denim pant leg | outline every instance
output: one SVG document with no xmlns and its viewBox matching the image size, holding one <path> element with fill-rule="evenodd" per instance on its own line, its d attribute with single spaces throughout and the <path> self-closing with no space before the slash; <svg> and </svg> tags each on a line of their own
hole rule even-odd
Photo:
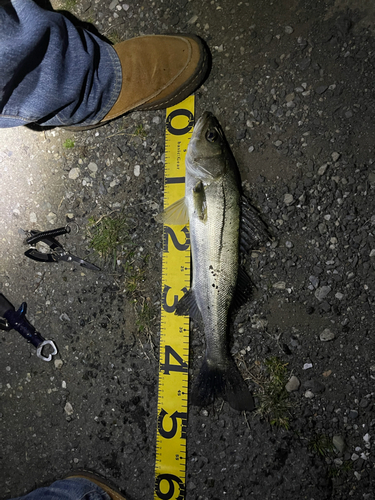
<svg viewBox="0 0 375 500">
<path fill-rule="evenodd" d="M 89 125 L 99 122 L 109 111 L 117 100 L 122 84 L 121 64 L 113 47 L 88 31 L 76 26 L 60 13 L 43 9 L 31 0 L 0 0 L 0 127 L 10 127 L 34 122 L 46 126 Z"/>
<path fill-rule="evenodd" d="M 12 500 L 111 500 L 109 495 L 97 485 L 86 479 L 80 478 L 59 480 L 47 487 L 40 488 L 24 496 Z"/>
</svg>

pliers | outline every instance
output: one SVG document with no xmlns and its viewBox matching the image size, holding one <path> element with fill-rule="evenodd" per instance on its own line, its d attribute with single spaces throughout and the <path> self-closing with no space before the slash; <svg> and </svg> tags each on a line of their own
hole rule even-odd
<svg viewBox="0 0 375 500">
<path fill-rule="evenodd" d="M 85 268 L 93 270 L 100 271 L 99 267 L 66 251 L 61 244 L 56 240 L 55 236 L 70 233 L 71 229 L 67 224 L 67 226 L 44 232 L 33 230 L 25 232 L 28 237 L 26 238 L 25 243 L 35 247 L 25 251 L 25 256 L 26 256 L 36 261 L 43 262 L 60 262 L 58 261 L 75 262 Z M 38 242 L 42 242 L 48 245 L 51 251 L 50 253 L 44 253 L 37 250 L 35 246 Z"/>
</svg>

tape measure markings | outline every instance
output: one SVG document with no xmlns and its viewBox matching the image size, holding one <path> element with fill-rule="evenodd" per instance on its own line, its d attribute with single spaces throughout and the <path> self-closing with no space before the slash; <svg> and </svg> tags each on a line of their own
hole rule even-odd
<svg viewBox="0 0 375 500">
<path fill-rule="evenodd" d="M 188 407 L 189 318 L 188 316 L 175 316 L 174 312 L 178 301 L 190 287 L 190 237 L 188 227 L 164 225 L 163 238 L 163 256 L 160 345 L 158 401 L 154 500 L 183 500 L 185 496 L 186 442 Z M 185 154 L 193 130 L 194 120 L 194 95 L 166 111 L 166 136 L 164 198 L 164 209 L 185 195 Z"/>
</svg>

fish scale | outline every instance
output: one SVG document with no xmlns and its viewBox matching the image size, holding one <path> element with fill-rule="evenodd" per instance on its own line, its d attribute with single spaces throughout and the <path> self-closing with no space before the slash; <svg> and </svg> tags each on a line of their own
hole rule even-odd
<svg viewBox="0 0 375 500">
<path fill-rule="evenodd" d="M 193 266 L 193 280 L 192 287 L 195 291 L 197 301 L 199 305 L 206 334 L 206 351 L 209 358 L 221 362 L 226 350 L 226 332 L 228 312 L 232 297 L 230 292 L 236 285 L 238 262 L 238 232 L 234 231 L 232 237 L 224 237 L 233 226 L 228 221 L 236 217 L 235 211 L 236 207 L 224 207 L 222 194 L 225 189 L 224 183 L 211 183 L 205 190 L 207 209 L 207 223 L 202 222 L 194 213 L 190 216 L 190 229 Z M 207 255 L 207 259 L 201 259 L 198 255 Z M 189 186 L 189 179 L 187 175 L 187 183 Z M 209 335 L 208 330 L 212 331 Z"/>
</svg>

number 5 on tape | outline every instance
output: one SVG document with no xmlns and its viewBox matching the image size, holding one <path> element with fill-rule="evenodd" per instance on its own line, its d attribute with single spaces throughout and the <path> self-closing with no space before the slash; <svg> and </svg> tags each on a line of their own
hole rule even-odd
<svg viewBox="0 0 375 500">
<path fill-rule="evenodd" d="M 189 318 L 185 316 L 178 316 L 174 314 L 178 302 L 190 286 L 190 239 L 188 226 L 164 226 L 161 323 L 160 346 L 157 433 L 154 499 L 169 500 L 183 500 L 185 496 L 186 442 L 188 404 L 188 366 L 189 344 Z M 194 95 L 183 102 L 167 110 L 166 129 L 164 198 L 164 209 L 185 195 L 185 160 L 186 150 L 193 131 L 194 119 Z"/>
</svg>

